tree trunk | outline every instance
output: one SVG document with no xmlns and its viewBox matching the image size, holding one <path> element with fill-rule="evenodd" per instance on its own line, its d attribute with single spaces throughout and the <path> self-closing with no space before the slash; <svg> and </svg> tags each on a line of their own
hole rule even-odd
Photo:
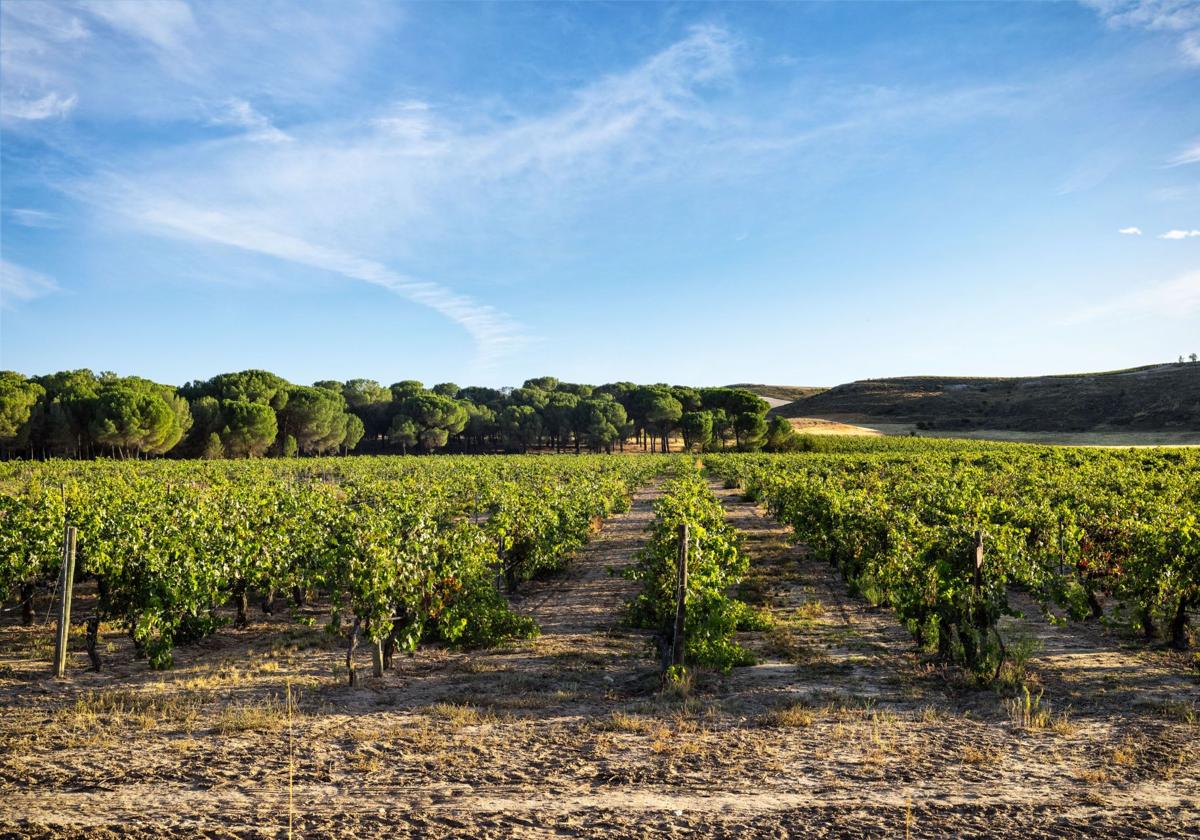
<svg viewBox="0 0 1200 840">
<path fill-rule="evenodd" d="M 1087 591 L 1087 599 L 1090 610 L 1089 618 L 1094 619 L 1098 619 L 1103 617 L 1103 609 L 1094 590 L 1089 588 Z"/>
<path fill-rule="evenodd" d="M 237 611 L 236 619 L 234 624 L 235 628 L 246 628 L 248 625 L 247 613 L 248 605 L 248 596 L 246 588 L 243 584 L 235 595 Z"/>
<path fill-rule="evenodd" d="M 86 626 L 86 647 L 88 656 L 91 662 L 92 670 L 98 672 L 101 670 L 101 658 L 98 649 L 98 631 L 100 622 L 100 618 L 98 614 L 93 614 L 88 620 Z"/>
<path fill-rule="evenodd" d="M 1187 634 L 1188 618 L 1186 610 L 1188 605 L 1188 598 L 1181 597 L 1174 617 L 1171 622 L 1171 646 L 1177 650 L 1186 650 L 1188 646 L 1188 638 Z"/>
<path fill-rule="evenodd" d="M 300 586 L 293 587 L 292 596 L 296 607 L 301 608 L 305 606 L 307 601 L 307 594 L 304 588 Z"/>
<path fill-rule="evenodd" d="M 33 583 L 23 583 L 20 589 L 20 593 L 22 612 L 22 625 L 29 626 L 33 625 L 35 616 L 34 609 L 34 597 L 35 589 Z"/>
<path fill-rule="evenodd" d="M 271 587 L 263 597 L 260 606 L 263 613 L 267 615 L 271 615 L 274 613 L 275 601 L 275 589 Z"/>
<path fill-rule="evenodd" d="M 506 563 L 504 567 L 504 575 L 506 587 L 506 591 L 510 594 L 516 594 L 519 585 L 519 581 L 515 562 L 513 563 Z"/>
<path fill-rule="evenodd" d="M 392 620 L 392 629 L 383 644 L 383 666 L 386 671 L 392 669 L 392 662 L 396 646 L 397 637 L 404 624 L 404 619 L 398 616 Z"/>
<path fill-rule="evenodd" d="M 1149 642 L 1154 640 L 1157 634 L 1152 613 L 1149 607 L 1142 608 L 1142 628 L 1145 640 Z"/>
<path fill-rule="evenodd" d="M 991 629 L 994 631 L 1000 650 L 1000 655 L 992 678 L 993 682 L 999 678 L 1003 665 L 1007 657 L 1007 649 L 1003 639 L 998 629 L 994 627 Z"/>
</svg>

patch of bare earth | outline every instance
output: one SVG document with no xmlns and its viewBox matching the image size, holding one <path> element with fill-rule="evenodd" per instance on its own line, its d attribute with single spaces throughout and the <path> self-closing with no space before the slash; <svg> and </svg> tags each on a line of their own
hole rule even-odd
<svg viewBox="0 0 1200 840">
<path fill-rule="evenodd" d="M 815 435 L 875 436 L 880 436 L 884 433 L 873 428 L 821 418 L 807 417 L 794 417 L 788 419 L 794 431 L 800 434 Z"/>
<path fill-rule="evenodd" d="M 762 664 L 699 677 L 691 697 L 660 696 L 646 635 L 620 626 L 621 608 L 633 586 L 607 569 L 627 565 L 644 539 L 656 490 L 638 492 L 631 512 L 609 520 L 563 576 L 530 585 L 517 603 L 544 627 L 540 638 L 488 651 L 423 650 L 383 677 L 345 688 L 340 640 L 282 616 L 262 617 L 246 631 L 223 630 L 201 644 L 182 649 L 173 672 L 149 673 L 119 633 L 106 633 L 108 671 L 89 674 L 82 651 L 73 652 L 70 676 L 60 683 L 46 679 L 48 628 L 0 627 L 0 835 L 17 837 L 579 837 L 632 838 L 691 835 L 709 837 L 1179 836 L 1200 831 L 1195 745 L 1200 731 L 1180 708 L 1138 708 L 1120 699 L 1077 707 L 1046 673 L 1044 703 L 1055 709 L 1051 721 L 1017 721 L 1005 698 L 924 661 L 890 615 L 849 596 L 834 572 L 791 544 L 787 532 L 729 491 L 720 491 L 755 563 L 743 594 L 774 614 L 772 630 L 742 635 Z"/>
</svg>

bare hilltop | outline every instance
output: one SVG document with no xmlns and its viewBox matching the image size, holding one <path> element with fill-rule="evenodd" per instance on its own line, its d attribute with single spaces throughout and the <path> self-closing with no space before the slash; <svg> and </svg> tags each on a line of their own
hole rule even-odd
<svg viewBox="0 0 1200 840">
<path fill-rule="evenodd" d="M 788 418 L 820 418 L 850 423 L 903 424 L 934 431 L 967 431 L 985 429 L 1038 432 L 1200 432 L 1200 362 L 1151 365 L 1107 372 L 1027 377 L 972 377 L 918 376 L 861 380 L 826 389 L 779 386 L 750 386 L 763 396 L 799 395 L 792 401 L 773 410 Z"/>
</svg>

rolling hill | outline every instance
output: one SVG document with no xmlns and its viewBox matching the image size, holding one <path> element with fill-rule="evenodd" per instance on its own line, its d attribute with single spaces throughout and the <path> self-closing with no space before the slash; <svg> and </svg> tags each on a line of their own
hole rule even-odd
<svg viewBox="0 0 1200 840">
<path fill-rule="evenodd" d="M 1169 430 L 1200 431 L 1200 362 L 1148 366 L 1101 373 L 1006 378 L 908 377 L 856 381 L 812 394 L 773 410 L 784 417 L 814 417 L 853 422 L 915 423 L 920 429 L 941 430 L 992 429 L 1030 431 Z"/>
<path fill-rule="evenodd" d="M 725 387 L 748 390 L 762 397 L 776 400 L 793 401 L 809 397 L 827 390 L 823 387 L 776 385 L 745 383 L 737 383 Z"/>
</svg>

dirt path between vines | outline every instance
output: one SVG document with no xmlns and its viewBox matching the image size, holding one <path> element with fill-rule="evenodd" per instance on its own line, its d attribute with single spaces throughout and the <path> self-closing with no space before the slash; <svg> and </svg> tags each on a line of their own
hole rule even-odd
<svg viewBox="0 0 1200 840">
<path fill-rule="evenodd" d="M 1025 592 L 1014 591 L 1009 593 L 1009 604 L 1022 615 L 1002 618 L 998 625 L 1010 649 L 1019 659 L 1023 648 L 1029 660 L 1027 669 L 1032 690 L 1055 696 L 1060 705 L 1066 704 L 1075 709 L 1102 713 L 1107 708 L 1140 708 L 1144 710 L 1181 710 L 1200 701 L 1200 687 L 1195 673 L 1187 673 L 1187 655 L 1156 645 L 1149 645 L 1119 629 L 1107 628 L 1099 621 L 1055 623 L 1045 616 L 1039 604 Z M 1056 609 L 1052 612 L 1061 619 L 1061 611 Z"/>
<path fill-rule="evenodd" d="M 576 642 L 583 648 L 589 647 L 592 634 L 611 632 L 620 625 L 624 603 L 636 593 L 638 585 L 617 575 L 634 562 L 634 555 L 644 542 L 653 517 L 653 503 L 661 494 L 661 485 L 656 483 L 635 492 L 628 512 L 615 516 L 603 523 L 599 533 L 561 575 L 529 584 L 515 604 L 517 608 L 531 615 L 538 621 L 544 639 L 554 639 L 561 644 Z"/>
<path fill-rule="evenodd" d="M 628 565 L 644 541 L 657 488 L 637 492 L 630 512 L 609 519 L 563 576 L 532 584 L 515 603 L 542 623 L 541 637 L 490 651 L 424 649 L 379 680 L 368 678 L 354 690 L 342 685 L 340 642 L 324 633 L 315 607 L 312 628 L 276 614 L 181 650 L 174 671 L 154 674 L 133 659 L 121 634 L 106 634 L 111 670 L 90 675 L 76 650 L 69 678 L 59 685 L 43 678 L 46 628 L 0 627 L 0 837 L 287 837 L 291 837 L 538 838 L 1010 836 L 1045 837 L 1175 837 L 1200 831 L 1199 728 L 1183 707 L 1126 708 L 1103 702 L 1034 730 L 1014 723 L 1005 699 L 921 658 L 892 616 L 850 596 L 833 570 L 790 543 L 789 533 L 731 491 L 718 490 L 754 564 L 742 593 L 774 616 L 772 630 L 739 635 L 761 663 L 722 674 L 700 673 L 690 698 L 659 695 L 648 639 L 619 621 L 633 585 L 608 571 Z M 293 714 L 284 701 L 289 683 L 300 698 Z M 1060 703 L 1058 689 L 1046 683 L 1046 703 Z"/>
<path fill-rule="evenodd" d="M 831 800 L 850 794 L 867 810 L 902 801 L 920 826 L 932 817 L 944 835 L 1001 836 L 1019 831 L 1029 836 L 1185 836 L 1200 829 L 1200 681 L 1181 658 L 1081 625 L 1058 627 L 1046 622 L 1028 598 L 1015 593 L 1014 604 L 1026 616 L 1005 621 L 1006 637 L 1036 639 L 1024 644 L 1032 708 L 1018 688 L 979 689 L 958 673 L 920 656 L 911 636 L 890 613 L 849 594 L 838 572 L 791 541 L 791 533 L 740 493 L 711 482 L 753 563 L 741 595 L 768 608 L 775 621 L 771 631 L 741 634 L 742 643 L 758 655 L 759 665 L 734 670 L 722 686 L 725 695 L 768 704 L 770 696 L 799 700 L 775 717 L 799 730 L 817 729 L 831 706 L 861 709 L 868 731 L 834 725 L 827 742 L 798 750 L 787 769 L 793 791 L 834 774 L 844 779 Z"/>
<path fill-rule="evenodd" d="M 714 480 L 709 486 L 726 507 L 726 520 L 742 533 L 743 549 L 751 559 L 751 572 L 740 594 L 745 600 L 768 608 L 776 626 L 771 632 L 743 634 L 742 643 L 755 653 L 760 664 L 735 670 L 727 689 L 764 700 L 763 692 L 781 694 L 781 699 L 817 701 L 833 692 L 862 702 L 886 697 L 892 705 L 903 704 L 906 698 L 897 692 L 910 683 L 917 664 L 910 637 L 887 612 L 872 609 L 863 601 L 850 597 L 837 572 L 827 564 L 815 562 L 803 547 L 792 542 L 790 529 L 767 517 L 755 503 L 743 499 L 740 490 L 727 489 Z"/>
</svg>

